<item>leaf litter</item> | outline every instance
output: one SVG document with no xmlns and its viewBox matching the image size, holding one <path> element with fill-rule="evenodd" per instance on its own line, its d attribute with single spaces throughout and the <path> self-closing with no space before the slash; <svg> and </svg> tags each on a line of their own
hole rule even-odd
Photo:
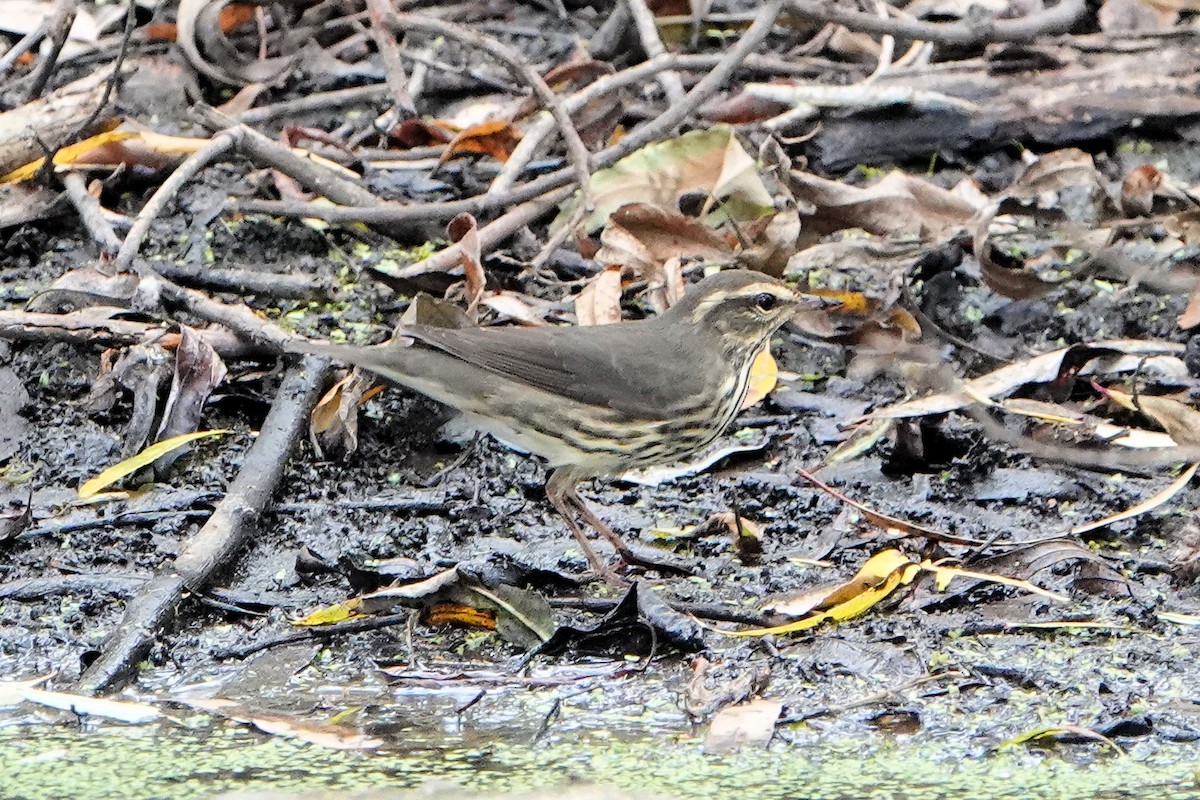
<svg viewBox="0 0 1200 800">
<path fill-rule="evenodd" d="M 1193 111 L 1161 94 L 1194 59 L 1136 31 L 1184 26 L 1191 17 L 1098 14 L 1100 34 L 1070 33 L 1025 53 L 996 43 L 955 67 L 976 71 L 955 91 L 928 62 L 953 54 L 894 56 L 865 33 L 786 24 L 829 58 L 812 64 L 852 87 L 850 94 L 731 78 L 727 88 L 784 98 L 772 110 L 742 111 L 737 123 L 663 132 L 626 151 L 620 142 L 648 115 L 631 100 L 628 60 L 559 46 L 541 10 L 523 9 L 545 38 L 513 34 L 522 59 L 552 86 L 590 152 L 582 161 L 538 87 L 513 89 L 523 72 L 474 59 L 469 38 L 403 34 L 409 75 L 360 57 L 353 23 L 237 15 L 231 3 L 181 3 L 174 28 L 135 29 L 135 73 L 162 67 L 151 43 L 173 35 L 196 80 L 245 90 L 223 110 L 270 132 L 262 141 L 225 118 L 206 133 L 173 112 L 191 103 L 172 87 L 137 99 L 164 112 L 101 121 L 108 132 L 85 131 L 90 105 L 75 113 L 75 138 L 29 150 L 17 91 L 39 95 L 32 66 L 16 61 L 0 141 L 23 155 L 0 163 L 10 195 L 0 195 L 0 236 L 5 237 L 4 356 L 26 381 L 21 413 L 40 423 L 20 432 L 5 464 L 12 581 L 59 578 L 54 547 L 70 551 L 73 569 L 101 578 L 117 567 L 144 582 L 179 555 L 189 517 L 146 516 L 208 509 L 127 509 L 133 498 L 113 497 L 69 539 L 22 534 L 65 520 L 61 493 L 116 462 L 87 491 L 133 476 L 187 436 L 144 447 L 154 437 L 263 430 L 277 383 L 270 355 L 292 330 L 365 342 L 388 334 L 396 313 L 422 288 L 446 297 L 470 324 L 607 324 L 667 309 L 701 271 L 740 260 L 838 301 L 785 330 L 755 376 L 757 402 L 742 413 L 745 427 L 698 464 L 654 476 L 652 493 L 627 482 L 597 488 L 619 529 L 646 531 L 711 518 L 734 521 L 666 542 L 699 566 L 694 577 L 643 576 L 623 598 L 580 596 L 579 556 L 536 502 L 542 468 L 489 443 L 455 469 L 437 408 L 402 393 L 340 383 L 310 419 L 323 447 L 292 459 L 276 512 L 269 509 L 226 586 L 192 587 L 218 609 L 220 590 L 289 592 L 292 618 L 329 608 L 324 624 L 364 626 L 333 641 L 361 649 L 372 617 L 415 607 L 424 615 L 409 646 L 428 656 L 467 649 L 495 663 L 532 648 L 543 663 L 595 654 L 678 665 L 681 652 L 701 647 L 727 660 L 711 676 L 734 684 L 756 657 L 698 629 L 692 617 L 802 634 L 776 640 L 765 674 L 713 721 L 736 744 L 784 741 L 787 707 L 840 694 L 837 679 L 806 685 L 803 648 L 812 635 L 855 646 L 903 643 L 929 656 L 984 667 L 960 617 L 1002 621 L 1011 640 L 992 644 L 1019 665 L 1028 630 L 1049 647 L 1084 629 L 1112 634 L 1036 665 L 1066 682 L 1146 644 L 1121 619 L 1140 619 L 1150 596 L 1155 617 L 1184 625 L 1197 610 L 1185 581 L 1188 543 L 1199 537 L 1190 485 L 1196 440 L 1195 271 L 1196 162 L 1186 151 L 1126 135 L 1148 106 L 1167 128 Z M 63 666 L 63 685 L 85 672 L 79 657 L 94 635 L 123 628 L 117 604 L 100 601 L 83 634 L 55 623 L 20 623 L 37 659 Z M 234 262 L 274 275 L 319 272 L 336 288 L 313 301 L 227 290 L 204 277 Z M 1027 102 L 1042 75 L 1073 81 L 1080 72 L 1101 76 L 1089 98 L 1129 128 L 1089 129 L 1080 117 Z M 424 117 L 390 125 L 366 115 L 301 111 L 280 77 L 306 62 L 298 95 L 371 108 L 386 86 L 404 85 Z M 153 479 L 220 494 L 237 471 L 242 446 L 178 453 Z M 872 141 L 870 110 L 895 115 L 889 141 L 902 154 L 909 122 L 920 119 L 930 137 L 920 151 L 950 154 L 935 170 L 850 145 Z M 409 558 L 411 578 L 348 601 L 358 555 Z M 835 459 L 817 435 L 819 411 L 782 402 L 790 389 L 872 411 L 822 428 L 846 443 Z M 591 176 L 577 200 L 508 197 L 513 188 L 581 165 Z M 1149 83 L 1132 96 L 1119 66 L 1138 42 L 1161 44 L 1185 65 L 1170 75 L 1142 50 Z M 182 159 L 201 176 L 155 206 L 128 192 L 135 179 L 160 187 Z M 980 135 L 965 119 L 1024 108 L 988 147 L 929 144 Z M 166 632 L 172 645 L 195 654 L 225 637 L 216 612 L 193 604 L 205 644 Z M 1059 477 L 1041 491 L 985 492 L 988 478 L 1033 472 Z M 85 62 L 66 52 L 50 93 L 67 106 Z M 116 260 L 90 259 L 104 223 L 125 235 Z M 156 274 L 156 262 L 204 267 L 186 288 Z M 1132 669 L 1110 679 L 1130 705 L 1146 701 Z M 1138 450 L 1161 458 L 1152 466 L 1112 467 L 1114 453 Z M 986 720 L 1017 730 L 1089 731 L 1064 725 L 1036 728 L 1028 716 Z M 481 98 L 462 114 L 441 98 L 466 85 Z M 1186 656 L 1160 649 L 1151 658 L 1160 671 L 1189 669 Z M 235 708 L 227 713 L 282 733 L 294 725 Z M 197 160 L 229 143 L 245 160 L 217 165 Z M 50 217 L 68 207 L 89 224 L 60 232 Z M 695 54 L 666 53 L 660 71 L 678 76 Z M 437 255 L 407 247 L 442 236 L 456 244 Z M 251 638 L 277 636 L 286 618 L 269 615 Z M 381 272 L 403 273 L 400 293 L 368 279 Z M 816 540 L 836 573 L 813 577 Z M 416 490 L 432 474 L 442 482 L 436 500 Z M 798 477 L 817 465 L 818 495 Z M 922 696 L 931 714 L 959 711 Z M 32 493 L 15 478 L 35 466 Z M 1086 616 L 1072 634 L 1064 609 Z M 1094 730 L 1108 730 L 1093 696 Z M 323 554 L 319 572 L 301 550 Z M 960 679 L 955 691 L 989 691 Z M 392 25 L 371 40 L 385 49 Z"/>
</svg>

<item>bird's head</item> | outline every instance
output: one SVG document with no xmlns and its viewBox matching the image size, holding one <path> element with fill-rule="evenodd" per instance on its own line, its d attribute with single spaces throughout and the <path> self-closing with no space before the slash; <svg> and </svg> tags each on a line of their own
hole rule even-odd
<svg viewBox="0 0 1200 800">
<path fill-rule="evenodd" d="M 778 329 L 808 303 L 784 282 L 761 273 L 742 269 L 735 269 L 718 273 L 704 279 L 665 315 L 673 320 L 694 325 L 700 335 L 710 332 L 718 335 L 724 350 L 731 355 L 758 351 Z"/>
</svg>

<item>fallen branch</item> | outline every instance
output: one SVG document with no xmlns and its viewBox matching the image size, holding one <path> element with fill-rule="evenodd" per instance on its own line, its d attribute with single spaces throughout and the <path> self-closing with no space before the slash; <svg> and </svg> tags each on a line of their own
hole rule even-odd
<svg viewBox="0 0 1200 800">
<path fill-rule="evenodd" d="M 173 626 L 184 595 L 202 590 L 243 546 L 280 480 L 293 446 L 300 440 L 310 412 L 324 385 L 329 363 L 321 358 L 307 357 L 285 374 L 271 409 L 226 496 L 219 503 L 206 524 L 190 538 L 171 569 L 152 579 L 128 605 L 124 618 L 105 645 L 99 658 L 88 667 L 75 686 L 76 691 L 92 694 L 120 687 L 135 675 L 139 663 L 147 657 L 156 639 Z"/>
<path fill-rule="evenodd" d="M 789 15 L 817 22 L 838 24 L 854 31 L 873 34 L 891 35 L 900 38 L 923 40 L 945 45 L 974 46 L 1000 42 L 1028 42 L 1046 34 L 1067 33 L 1086 10 L 1086 0 L 1060 0 L 1055 6 L 1014 19 L 990 19 L 943 23 L 933 23 L 907 19 L 884 19 L 872 14 L 839 8 L 832 3 L 815 0 L 788 0 L 787 11 Z"/>
</svg>

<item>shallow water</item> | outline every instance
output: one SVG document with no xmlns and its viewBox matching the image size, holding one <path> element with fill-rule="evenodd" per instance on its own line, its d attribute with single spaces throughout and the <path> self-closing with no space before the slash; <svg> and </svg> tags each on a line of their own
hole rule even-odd
<svg viewBox="0 0 1200 800">
<path fill-rule="evenodd" d="M 255 733 L 244 727 L 224 724 L 198 729 L 169 725 L 133 727 L 106 724 L 93 728 L 15 724 L 0 729 L 0 784 L 3 800 L 107 800 L 114 796 L 178 800 L 206 798 L 232 790 L 319 793 L 322 798 L 357 790 L 401 790 L 448 782 L 479 792 L 511 792 L 584 782 L 681 798 L 713 797 L 846 799 L 881 798 L 1110 798 L 1194 798 L 1200 790 L 1200 748 L 1190 745 L 1123 757 L 1087 748 L 1050 753 L 1018 748 L 981 753 L 945 747 L 935 741 L 875 736 L 868 741 L 810 745 L 777 742 L 767 749 L 726 756 L 704 755 L 699 736 L 680 734 L 629 741 L 598 731 L 554 739 L 539 747 L 496 740 L 468 748 L 438 748 L 432 738 L 391 744 L 373 752 L 346 752 Z"/>
</svg>

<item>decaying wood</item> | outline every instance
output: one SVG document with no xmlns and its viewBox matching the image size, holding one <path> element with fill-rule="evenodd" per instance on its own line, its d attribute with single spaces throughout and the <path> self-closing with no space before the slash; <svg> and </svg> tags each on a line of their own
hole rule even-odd
<svg viewBox="0 0 1200 800">
<path fill-rule="evenodd" d="M 902 105 L 872 106 L 866 93 L 856 107 L 826 114 L 819 129 L 807 143 L 806 154 L 817 169 L 838 173 L 857 164 L 927 160 L 931 153 L 959 153 L 1001 147 L 1013 140 L 1052 148 L 1107 137 L 1119 131 L 1142 128 L 1171 130 L 1200 117 L 1200 53 L 1191 43 L 1148 40 L 1135 52 L 1090 52 L 1073 43 L 1017 49 L 994 47 L 977 71 L 904 70 L 879 77 L 875 87 L 906 87 L 949 96 L 974 105 L 977 111 L 948 106 L 918 110 Z"/>
<path fill-rule="evenodd" d="M 0 114 L 0 176 L 45 155 L 45 147 L 56 148 L 65 143 L 61 140 L 78 129 L 93 113 L 104 95 L 111 70 L 104 69 L 58 89 L 45 97 Z M 91 135 L 111 123 L 113 115 L 101 115 L 83 135 Z"/>
</svg>

